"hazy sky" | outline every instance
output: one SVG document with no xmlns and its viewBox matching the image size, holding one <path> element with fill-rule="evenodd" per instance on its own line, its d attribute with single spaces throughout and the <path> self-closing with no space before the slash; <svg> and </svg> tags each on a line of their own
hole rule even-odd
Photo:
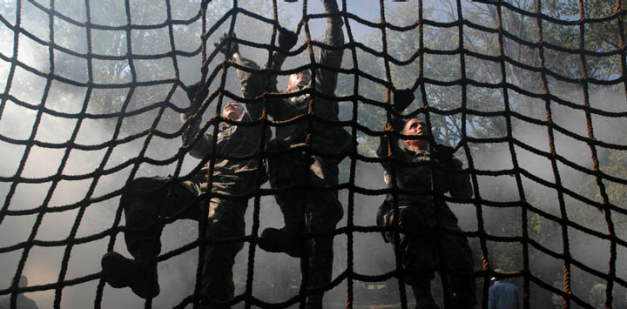
<svg viewBox="0 0 627 309">
<path fill-rule="evenodd" d="M 0 123 L 0 135 L 23 141 L 31 136 L 47 80 L 19 66 L 14 76 L 10 94 L 27 105 L 17 104 L 9 99 L 3 107 Z M 197 249 L 160 264 L 162 294 L 155 301 L 152 308 L 169 308 L 190 293 L 195 278 Z M 264 291 L 255 295 L 266 301 L 286 300 L 296 289 L 289 289 L 279 296 L 266 288 L 270 280 L 294 279 L 299 276 L 297 260 L 284 256 L 256 250 L 255 291 Z M 379 234 L 356 233 L 355 237 L 356 259 L 355 268 L 358 272 L 373 275 L 394 269 L 392 247 L 384 243 Z M 30 285 L 51 284 L 57 280 L 64 247 L 36 247 L 31 250 L 24 272 L 29 276 Z M 100 271 L 99 259 L 106 249 L 108 238 L 76 246 L 73 250 L 66 280 Z M 59 112 L 74 114 L 81 110 L 87 87 L 67 86 L 54 79 L 45 104 L 46 108 Z M 119 197 L 90 205 L 78 229 L 78 237 L 86 237 L 111 228 Z M 34 178 L 55 175 L 66 149 L 50 149 L 34 146 L 20 176 Z M 39 124 L 35 140 L 62 144 L 69 139 L 78 122 L 76 118 L 67 119 L 44 113 Z M 575 257 L 604 272 L 608 262 L 606 242 L 597 242 L 574 231 L 572 248 Z M 45 214 L 35 240 L 65 240 L 76 220 L 77 210 Z M 25 216 L 7 216 L 0 225 L 0 249 L 25 241 L 31 234 L 37 214 Z M 520 196 L 513 176 L 498 177 L 479 177 L 480 192 L 483 199 L 499 201 L 515 200 Z M 50 188 L 49 182 L 42 184 L 19 184 L 9 206 L 9 210 L 27 210 L 41 205 Z M 19 60 L 29 67 L 44 73 L 50 70 L 48 49 L 25 36 L 20 36 Z M 84 198 L 92 179 L 59 182 L 48 203 L 50 207 L 72 204 Z M 64 174 L 75 175 L 96 170 L 106 153 L 107 147 L 96 151 L 72 150 Z M 93 145 L 111 140 L 113 132 L 111 124 L 99 119 L 87 119 L 82 122 L 76 143 Z M 21 26 L 43 40 L 49 39 L 49 16 L 25 0 L 21 2 L 24 7 Z M 504 142 L 488 153 L 476 154 L 476 168 L 482 170 L 511 169 L 513 164 L 510 150 Z M 179 222 L 167 227 L 163 234 L 164 252 L 180 247 L 198 235 L 195 223 Z M 97 282 L 91 282 L 64 289 L 62 308 L 80 308 L 92 306 Z M 556 141 L 558 153 L 582 166 L 591 167 L 590 150 L 585 144 L 557 134 Z M 553 172 L 549 160 L 516 147 L 518 164 L 533 174 L 548 181 L 553 181 Z M 14 176 L 26 147 L 0 140 L 0 177 Z M 539 199 L 532 202 L 543 210 L 559 215 L 557 196 L 552 190 L 525 179 L 524 192 Z M 383 196 L 372 197 L 355 194 L 355 224 L 365 226 L 374 224 L 374 216 Z M 554 112 L 555 122 L 585 137 L 585 122 L 583 111 L 556 106 Z M 356 185 L 370 189 L 384 188 L 380 165 L 358 162 Z M 127 289 L 116 290 L 106 287 L 103 304 L 105 308 L 140 307 L 144 304 Z M 516 127 L 512 135 L 529 145 L 546 151 L 549 145 L 546 127 Z M 594 116 L 596 136 L 605 141 L 627 131 L 624 119 L 606 119 Z M 0 290 L 8 288 L 22 250 L 0 254 Z M 130 167 L 101 178 L 92 197 L 105 194 L 121 187 L 130 175 Z M 379 1 L 348 0 L 348 11 L 370 21 L 379 21 Z M 292 3 L 277 0 L 280 20 L 287 28 L 294 29 L 302 14 L 302 2 Z M 591 95 L 603 110 L 625 111 L 624 94 L 592 90 Z M 174 155 L 180 144 L 179 138 L 171 140 L 155 138 L 147 151 L 148 157 L 163 159 Z M 137 155 L 143 143 L 141 139 L 115 147 L 106 166 L 110 168 Z M 279 211 L 271 197 L 263 197 L 261 212 L 261 228 L 282 225 Z M 463 229 L 473 231 L 477 229 L 477 211 L 474 205 L 451 205 Z M 198 81 L 200 74 L 200 56 L 180 59 L 181 79 L 186 84 Z M 93 22 L 105 24 L 125 24 L 125 14 L 105 13 L 105 2 L 90 1 L 97 14 L 92 14 Z M 85 82 L 85 60 L 77 58 L 68 66 L 56 66 L 55 73 L 68 77 L 73 70 L 79 82 Z M 75 29 L 67 38 L 55 37 L 57 44 L 83 53 L 87 47 L 78 43 L 84 35 L 84 29 Z M 237 292 L 241 294 L 247 269 L 248 246 L 238 255 L 235 269 Z M 346 268 L 346 236 L 339 236 L 336 241 L 335 277 Z M 197 12 L 198 4 L 183 0 L 172 0 L 175 15 L 182 19 L 191 17 Z M 55 1 L 56 9 L 81 21 L 81 0 Z M 520 210 L 484 207 L 484 216 L 488 227 L 498 224 L 501 217 Z M 3 55 L 11 58 L 13 33 L 5 24 L 0 25 L 0 51 Z M 559 170 L 570 176 L 563 179 L 565 187 L 575 189 L 578 182 L 590 177 L 560 165 Z M 44 308 L 50 308 L 54 297 L 54 291 L 28 293 Z M 15 18 L 14 0 L 0 0 L 0 14 L 10 22 Z M 136 89 L 135 95 L 147 100 L 134 103 L 147 105 L 161 100 L 150 95 L 158 92 L 154 88 Z M 138 175 L 167 175 L 173 173 L 173 164 L 165 167 L 140 168 Z M 4 91 L 10 67 L 9 62 L 0 59 L 0 91 Z M 417 6 L 417 0 L 395 3 L 385 0 L 387 12 L 407 6 Z M 345 284 L 340 284 L 328 298 L 341 303 L 345 301 Z M 322 5 L 320 0 L 309 0 L 308 13 L 322 13 Z M 178 89 L 171 101 L 180 107 L 188 104 L 184 94 Z M 312 21 L 312 33 L 319 37 L 323 34 L 324 20 Z M 186 51 L 194 50 L 201 40 L 186 42 L 176 45 Z M 3 204 L 11 183 L 0 182 L 0 200 Z M 122 234 L 118 234 L 115 249 L 127 255 Z M 199 163 L 197 159 L 185 158 L 183 174 Z M 163 10 L 157 10 L 160 15 L 147 17 L 146 24 L 158 22 L 164 17 Z M 370 30 L 355 23 L 355 37 L 362 36 Z M 97 72 L 96 82 L 101 83 L 112 77 L 106 72 Z M 252 230 L 252 205 L 247 214 L 247 234 Z M 159 49 L 162 42 L 144 42 L 143 47 Z M 175 28 L 175 33 L 199 30 L 197 23 L 187 29 Z M 97 88 L 91 96 L 102 97 L 110 90 Z M 171 124 L 180 125 L 177 115 L 169 111 Z M 210 46 L 225 31 L 221 29 L 210 38 Z M 133 0 L 134 8 L 140 8 L 150 1 Z M 239 93 L 239 85 L 236 81 L 227 85 L 235 93 Z M 260 61 L 264 59 L 263 55 L 251 53 L 246 55 Z M 348 200 L 346 192 L 341 192 L 341 201 L 346 207 Z M 104 35 L 97 40 L 109 41 L 103 32 L 94 31 L 93 35 Z M 246 8 L 255 0 L 241 0 L 240 5 Z M 619 264 L 619 274 L 627 273 L 627 265 Z M 437 5 L 438 0 L 424 1 L 427 7 Z M 626 261 L 624 249 L 620 249 L 619 260 Z M 164 6 L 165 1 L 153 1 L 149 5 Z M 561 243 L 546 244 L 559 251 Z M 130 130 L 128 118 L 123 124 L 123 130 Z M 50 1 L 35 1 L 49 7 Z M 129 81 L 128 71 L 123 71 L 125 81 Z M 228 1 L 212 1 L 216 4 L 232 3 Z M 349 160 L 344 160 L 343 167 L 348 168 Z M 345 215 L 339 226 L 347 224 Z M 534 270 L 546 265 L 531 265 Z M 263 42 L 269 35 L 258 39 Z M 254 27 L 259 24 L 241 26 Z"/>
</svg>

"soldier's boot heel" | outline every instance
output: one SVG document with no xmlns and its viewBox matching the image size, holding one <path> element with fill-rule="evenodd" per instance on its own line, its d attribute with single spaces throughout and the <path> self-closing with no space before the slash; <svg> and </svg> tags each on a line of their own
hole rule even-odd
<svg viewBox="0 0 627 309">
<path fill-rule="evenodd" d="M 158 275 L 156 265 L 150 266 L 135 260 L 127 258 L 116 252 L 108 252 L 101 258 L 102 274 L 104 281 L 114 288 L 119 288 L 130 287 L 135 294 L 145 299 L 153 298 L 160 294 L 160 289 L 158 279 Z"/>
<path fill-rule="evenodd" d="M 423 278 L 423 279 L 415 281 L 411 283 L 412 290 L 416 301 L 416 309 L 439 309 L 435 302 L 431 293 L 430 279 Z"/>
<path fill-rule="evenodd" d="M 283 252 L 293 257 L 300 258 L 306 255 L 306 242 L 302 239 L 305 222 L 305 200 L 303 196 L 300 196 L 295 199 L 291 199 L 292 202 L 283 202 L 279 204 L 282 213 L 284 217 L 285 226 L 281 229 L 271 228 L 266 228 L 259 237 L 259 247 L 265 251 L 274 252 Z"/>
</svg>

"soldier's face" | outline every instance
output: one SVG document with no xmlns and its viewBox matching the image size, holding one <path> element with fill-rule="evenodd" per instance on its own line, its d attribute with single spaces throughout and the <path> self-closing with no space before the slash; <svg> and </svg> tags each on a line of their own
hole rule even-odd
<svg viewBox="0 0 627 309">
<path fill-rule="evenodd" d="M 311 80 L 311 76 L 309 72 L 307 71 L 302 71 L 304 72 L 295 73 L 290 75 L 288 79 L 286 91 L 290 93 L 293 92 L 300 90 L 301 87 L 305 87 L 309 84 Z"/>
<path fill-rule="evenodd" d="M 404 127 L 403 134 L 409 136 L 423 136 L 429 134 L 429 130 L 425 122 L 421 120 L 415 118 L 408 121 Z M 402 140 L 409 146 L 410 150 L 426 150 L 428 146 L 428 140 L 424 139 L 419 140 L 407 139 Z"/>
<path fill-rule="evenodd" d="M 233 101 L 230 101 L 223 109 L 222 116 L 231 120 L 239 120 L 243 114 L 244 110 L 242 106 L 238 103 Z"/>
</svg>

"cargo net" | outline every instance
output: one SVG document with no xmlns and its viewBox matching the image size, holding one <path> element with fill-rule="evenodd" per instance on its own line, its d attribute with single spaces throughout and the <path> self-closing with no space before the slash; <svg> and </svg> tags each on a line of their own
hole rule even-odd
<svg viewBox="0 0 627 309">
<path fill-rule="evenodd" d="M 358 144 L 340 164 L 339 198 L 345 213 L 334 233 L 333 280 L 325 287 L 325 307 L 412 307 L 414 301 L 405 284 L 399 284 L 403 272 L 399 250 L 383 242 L 375 221 L 377 209 L 388 190 L 383 181 L 383 171 L 375 152 L 381 136 L 388 135 L 393 91 L 410 88 L 416 99 L 404 112 L 404 118 L 421 117 L 428 123 L 438 144 L 454 147 L 473 186 L 472 199 L 444 198 L 457 217 L 474 253 L 477 305 L 486 308 L 492 276 L 515 283 L 523 296 L 525 308 L 625 308 L 627 280 L 627 134 L 625 17 L 627 3 L 603 0 L 411 1 L 404 2 L 338 1 L 345 37 L 344 56 L 335 93 L 341 124 Z M 43 308 L 190 308 L 201 299 L 202 250 L 221 241 L 245 243 L 234 265 L 235 297 L 228 303 L 232 306 L 274 308 L 304 305 L 306 295 L 298 259 L 258 249 L 257 240 L 264 227 L 282 227 L 282 217 L 267 183 L 253 189 L 246 217 L 246 236 L 234 239 L 206 239 L 195 222 L 165 217 L 161 254 L 157 257 L 162 294 L 147 302 L 126 289 L 112 289 L 102 280 L 100 257 L 112 249 L 129 257 L 124 243 L 125 217 L 118 202 L 126 184 L 139 177 L 171 175 L 173 181 L 191 178 L 205 164 L 213 165 L 222 153 L 200 160 L 190 158 L 180 138 L 188 127 L 178 116 L 189 109 L 186 89 L 201 79 L 209 94 L 204 103 L 203 132 L 217 132 L 221 108 L 230 100 L 245 102 L 234 67 L 214 46 L 225 33 L 236 34 L 240 49 L 242 55 L 263 65 L 272 58 L 269 51 L 277 51 L 279 26 L 295 32 L 299 38 L 278 75 L 281 90 L 289 74 L 304 68 L 317 69 L 316 56 L 329 45 L 321 44 L 326 19 L 320 2 L 167 0 L 163 1 L 16 0 L 0 2 L 0 154 L 0 194 L 0 295 L 8 308 L 16 308 L 24 295 Z M 274 129 L 284 124 L 263 114 L 260 124 Z M 442 286 L 436 277 L 432 287 L 436 301 L 442 305 Z M 255 100 L 260 104 L 274 95 L 268 94 Z M 28 285 L 19 285 L 21 275 L 28 277 Z"/>
</svg>

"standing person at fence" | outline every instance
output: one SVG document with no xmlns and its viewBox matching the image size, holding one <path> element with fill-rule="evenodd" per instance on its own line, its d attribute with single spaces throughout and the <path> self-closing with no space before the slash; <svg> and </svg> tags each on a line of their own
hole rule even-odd
<svg viewBox="0 0 627 309">
<path fill-rule="evenodd" d="M 263 231 L 259 240 L 260 248 L 272 252 L 283 252 L 295 257 L 308 258 L 308 288 L 319 288 L 329 283 L 332 277 L 333 245 L 333 236 L 319 236 L 304 242 L 304 233 L 332 233 L 343 214 L 342 206 L 338 199 L 337 191 L 326 188 L 338 184 L 338 164 L 343 158 L 340 154 L 350 150 L 352 137 L 339 125 L 319 121 L 338 122 L 339 103 L 327 97 L 334 97 L 338 73 L 332 69 L 340 68 L 344 50 L 336 47 L 344 45 L 343 23 L 335 0 L 324 0 L 323 4 L 326 14 L 334 14 L 327 18 L 324 44 L 336 49 L 322 47 L 317 64 L 326 68 L 315 68 L 315 79 L 308 70 L 289 75 L 286 91 L 295 95 L 286 99 L 270 98 L 266 103 L 268 114 L 276 121 L 290 121 L 289 125 L 276 126 L 276 138 L 268 143 L 266 149 L 268 157 L 266 164 L 271 187 L 279 191 L 275 196 L 284 217 L 285 225 L 282 229 L 268 228 Z M 279 41 L 279 52 L 273 53 L 272 70 L 279 70 L 285 59 L 284 52 L 289 51 L 297 42 L 296 34 L 280 28 Z M 242 58 L 235 43 L 230 41 L 231 50 L 222 49 L 234 62 L 251 69 L 260 70 L 257 65 Z M 323 293 L 307 297 L 307 308 L 322 308 Z M 268 92 L 277 92 L 276 83 L 277 76 L 268 74 Z M 243 74 L 242 85 L 253 84 Z M 266 82 L 261 85 L 266 90 Z M 310 106 L 312 115 L 308 115 Z"/>
<path fill-rule="evenodd" d="M 186 181 L 173 180 L 169 177 L 136 178 L 125 187 L 120 203 L 125 212 L 127 227 L 125 239 L 128 250 L 135 259 L 129 259 L 115 252 L 106 253 L 101 260 L 104 280 L 114 288 L 130 287 L 135 294 L 146 299 L 155 297 L 160 293 L 155 257 L 159 254 L 161 245 L 159 238 L 162 228 L 158 218 L 174 216 L 178 219 L 201 220 L 202 207 L 209 203 L 207 228 L 204 232 L 208 240 L 245 236 L 245 222 L 244 217 L 250 195 L 266 178 L 265 170 L 258 168 L 258 158 L 242 159 L 236 157 L 257 155 L 265 141 L 261 141 L 261 125 L 244 126 L 237 123 L 257 120 L 261 115 L 261 104 L 249 105 L 247 112 L 242 105 L 233 101 L 227 103 L 222 110 L 220 129 L 215 137 L 212 126 L 195 140 L 203 117 L 197 113 L 208 91 L 199 83 L 188 88 L 188 96 L 191 102 L 189 110 L 180 116 L 183 122 L 191 121 L 189 128 L 183 135 L 184 146 L 191 146 L 189 152 L 193 157 L 206 160 L 211 154 L 216 154 L 210 194 L 207 185 L 210 161 L 205 164 L 199 172 Z M 202 284 L 202 293 L 213 301 L 226 301 L 234 296 L 233 269 L 235 255 L 243 248 L 243 242 L 207 245 L 204 261 Z M 264 136 L 269 139 L 271 132 L 267 129 Z M 244 93 L 250 89 L 243 88 Z"/>
<path fill-rule="evenodd" d="M 493 281 L 493 285 L 489 289 L 489 294 L 488 309 L 523 309 L 523 305 L 522 296 L 519 291 L 517 287 L 513 283 L 503 280 L 499 280 L 498 275 L 502 273 L 502 269 L 495 269 L 497 276 L 491 278 L 491 281 Z"/>
<path fill-rule="evenodd" d="M 598 279 L 594 279 L 593 284 L 589 292 L 589 303 L 595 308 L 605 308 L 606 296 L 606 292 L 607 286 Z"/>
<path fill-rule="evenodd" d="M 453 157 L 453 148 L 434 144 L 426 123 L 414 117 L 406 122 L 393 116 L 392 126 L 393 132 L 405 135 L 402 139 L 407 149 L 400 148 L 397 136 L 385 136 L 381 138 L 377 153 L 379 157 L 391 159 L 382 163 L 384 170 L 385 182 L 392 188 L 391 176 L 395 175 L 399 195 L 389 194 L 377 212 L 377 225 L 383 227 L 399 226 L 398 238 L 402 263 L 405 270 L 403 280 L 411 285 L 417 304 L 417 308 L 438 308 L 433 299 L 430 286 L 436 270 L 440 272 L 447 289 L 444 293 L 446 308 L 473 308 L 475 304 L 475 283 L 472 275 L 474 263 L 471 250 L 457 223 L 457 218 L 443 200 L 444 194 L 448 192 L 453 198 L 467 199 L 473 196 L 468 176 L 459 173 L 462 167 L 461 162 Z M 399 114 L 413 101 L 413 94 L 407 90 L 397 92 L 393 107 Z M 392 230 L 382 233 L 386 242 L 395 242 L 395 234 Z M 394 198 L 398 204 L 398 219 L 394 215 Z"/>
<path fill-rule="evenodd" d="M 16 309 L 38 309 L 37 303 L 31 299 L 25 296 L 24 293 L 18 293 L 16 301 Z M 10 295 L 0 300 L 0 309 L 11 309 L 11 299 Z M 19 285 L 20 289 L 28 286 L 28 280 L 25 275 L 20 276 Z"/>
</svg>

